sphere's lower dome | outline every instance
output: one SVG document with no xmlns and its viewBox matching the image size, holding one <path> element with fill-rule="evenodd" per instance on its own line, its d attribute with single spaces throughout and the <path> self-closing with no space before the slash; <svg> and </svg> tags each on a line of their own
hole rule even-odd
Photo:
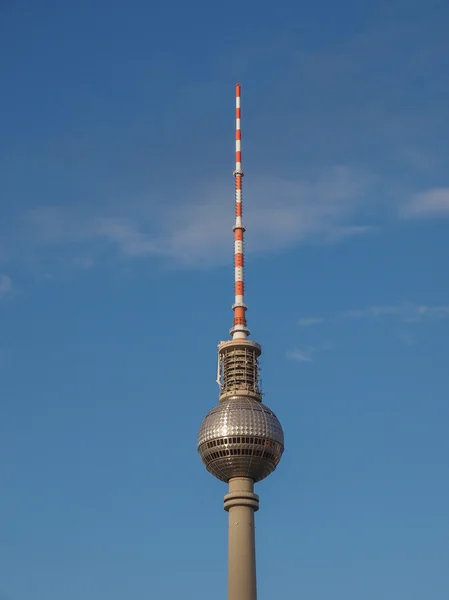
<svg viewBox="0 0 449 600">
<path fill-rule="evenodd" d="M 247 477 L 252 479 L 256 482 L 265 478 L 275 469 L 281 458 L 284 448 L 284 437 L 281 425 L 274 413 L 265 405 L 254 399 L 241 396 L 237 396 L 228 399 L 213 408 L 205 417 L 200 428 L 198 436 L 198 451 L 207 469 L 216 477 L 225 482 L 234 477 Z"/>
</svg>

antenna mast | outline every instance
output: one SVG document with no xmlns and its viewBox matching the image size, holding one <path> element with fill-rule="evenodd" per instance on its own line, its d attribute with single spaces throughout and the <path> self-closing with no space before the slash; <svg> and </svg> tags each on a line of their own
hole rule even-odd
<svg viewBox="0 0 449 600">
<path fill-rule="evenodd" d="M 242 181 L 244 174 L 242 168 L 241 135 L 241 88 L 240 84 L 236 84 L 236 162 L 234 174 L 235 180 L 235 210 L 236 220 L 233 228 L 234 234 L 234 257 L 235 279 L 235 300 L 233 306 L 234 315 L 233 326 L 230 332 L 233 339 L 246 339 L 250 332 L 247 326 L 246 318 L 246 314 L 247 307 L 244 302 L 244 236 L 245 228 L 242 222 Z"/>
</svg>

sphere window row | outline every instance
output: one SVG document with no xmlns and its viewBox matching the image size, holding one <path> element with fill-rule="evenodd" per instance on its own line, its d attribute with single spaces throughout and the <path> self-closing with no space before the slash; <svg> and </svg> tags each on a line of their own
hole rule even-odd
<svg viewBox="0 0 449 600">
<path fill-rule="evenodd" d="M 267 446 L 275 448 L 279 451 L 283 450 L 282 446 L 278 443 L 273 441 L 261 438 L 245 437 L 244 435 L 243 437 L 237 436 L 238 437 L 222 438 L 210 441 L 205 444 L 209 449 L 218 445 L 235 444 L 246 444 Z"/>
<path fill-rule="evenodd" d="M 259 457 L 271 460 L 275 464 L 279 464 L 280 456 L 269 451 L 265 451 L 257 449 L 248 448 L 236 449 L 226 449 L 213 452 L 203 457 L 203 459 L 206 465 L 212 461 L 218 458 L 229 456 L 234 456 L 238 455 Z"/>
</svg>

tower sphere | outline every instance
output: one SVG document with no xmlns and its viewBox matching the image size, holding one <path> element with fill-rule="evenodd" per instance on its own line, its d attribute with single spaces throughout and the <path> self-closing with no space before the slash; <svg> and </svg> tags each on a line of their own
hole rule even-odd
<svg viewBox="0 0 449 600">
<path fill-rule="evenodd" d="M 281 458 L 284 448 L 284 437 L 281 425 L 275 414 L 265 405 L 254 398 L 236 395 L 223 401 L 212 409 L 206 416 L 201 425 L 198 436 L 198 451 L 208 471 L 221 480 L 226 482 L 235 477 L 247 477 L 257 482 L 265 478 L 274 471 Z"/>
</svg>

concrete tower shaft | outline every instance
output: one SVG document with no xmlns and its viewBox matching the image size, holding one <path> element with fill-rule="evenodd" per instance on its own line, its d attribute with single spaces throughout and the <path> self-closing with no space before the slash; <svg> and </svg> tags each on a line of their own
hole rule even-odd
<svg viewBox="0 0 449 600">
<path fill-rule="evenodd" d="M 254 492 L 254 484 L 252 480 L 247 478 L 234 478 L 229 483 L 229 492 L 224 499 L 224 508 L 229 514 L 228 543 L 228 600 L 257 600 L 256 562 L 255 549 L 255 521 L 254 514 L 259 508 L 259 497 Z"/>
</svg>

